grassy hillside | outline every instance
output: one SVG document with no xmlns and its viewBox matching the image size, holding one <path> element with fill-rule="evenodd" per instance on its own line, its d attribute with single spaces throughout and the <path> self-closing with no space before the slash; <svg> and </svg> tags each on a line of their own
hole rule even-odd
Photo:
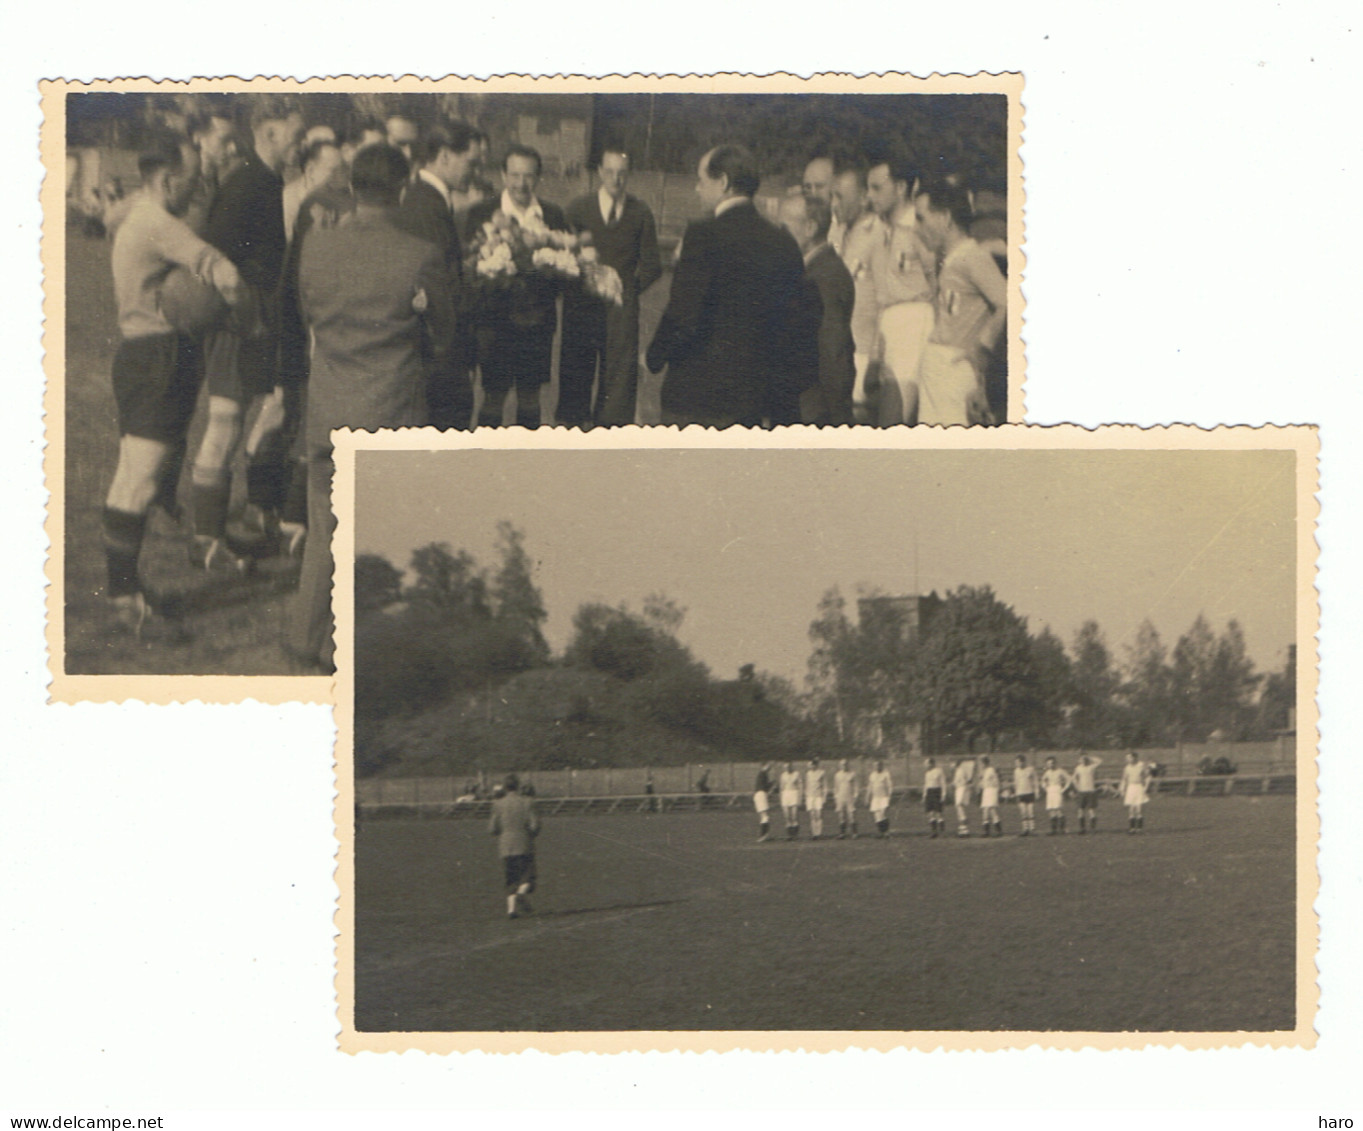
<svg viewBox="0 0 1363 1131">
<path fill-rule="evenodd" d="M 426 710 L 373 723 L 357 733 L 357 766 L 360 773 L 390 776 L 455 775 L 507 768 L 543 769 L 666 765 L 783 755 L 802 738 L 800 724 L 777 705 L 764 698 L 756 683 L 707 681 L 673 674 L 626 681 L 597 671 L 564 666 L 532 669 L 474 692 L 460 692 Z"/>
</svg>

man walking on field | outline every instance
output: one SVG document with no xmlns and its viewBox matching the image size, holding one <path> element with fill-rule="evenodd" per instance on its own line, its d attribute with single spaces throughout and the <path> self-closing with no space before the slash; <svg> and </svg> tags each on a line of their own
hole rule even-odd
<svg viewBox="0 0 1363 1131">
<path fill-rule="evenodd" d="M 1068 772 L 1058 766 L 1056 759 L 1052 756 L 1046 759 L 1046 767 L 1041 776 L 1042 786 L 1045 792 L 1045 803 L 1050 824 L 1050 835 L 1063 835 L 1065 831 L 1065 819 L 1063 807 L 1064 793 L 1071 783 L 1071 778 Z"/>
<path fill-rule="evenodd" d="M 532 909 L 527 897 L 535 888 L 535 871 L 534 840 L 541 828 L 530 799 L 521 793 L 517 774 L 511 773 L 505 777 L 505 795 L 493 801 L 489 832 L 498 838 L 499 853 L 504 865 L 508 918 L 515 919 L 522 913 L 530 913 Z"/>
<path fill-rule="evenodd" d="M 838 836 L 842 840 L 850 834 L 853 839 L 857 838 L 855 806 L 858 791 L 855 771 L 851 770 L 847 758 L 840 761 L 840 767 L 834 776 L 834 797 L 840 830 Z"/>
<path fill-rule="evenodd" d="M 787 762 L 784 770 L 780 776 L 780 801 L 783 812 L 788 840 L 794 840 L 798 836 L 799 822 L 798 814 L 801 794 L 801 775 L 796 771 L 792 762 Z"/>
<path fill-rule="evenodd" d="M 1073 781 L 1079 796 L 1080 817 L 1079 822 L 1079 832 L 1082 836 L 1088 831 L 1096 831 L 1098 796 L 1096 778 L 1096 769 L 1102 763 L 1100 759 L 1081 752 L 1079 761 L 1073 772 Z"/>
<path fill-rule="evenodd" d="M 868 778 L 868 790 L 869 804 L 879 837 L 883 838 L 887 836 L 889 827 L 888 812 L 892 797 L 893 785 L 891 776 L 882 760 L 877 760 L 875 769 Z"/>
<path fill-rule="evenodd" d="M 825 773 L 817 756 L 812 758 L 805 776 L 805 802 L 809 815 L 812 839 L 821 839 L 823 828 L 823 809 L 828 792 Z"/>
</svg>

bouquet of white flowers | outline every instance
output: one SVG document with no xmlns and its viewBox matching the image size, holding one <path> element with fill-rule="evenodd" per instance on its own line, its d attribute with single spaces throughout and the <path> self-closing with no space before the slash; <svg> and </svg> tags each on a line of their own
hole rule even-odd
<svg viewBox="0 0 1363 1131">
<path fill-rule="evenodd" d="M 599 263 L 589 235 L 552 230 L 539 222 L 521 222 L 499 209 L 474 236 L 468 259 L 469 275 L 482 290 L 541 288 L 546 284 L 560 286 L 571 284 L 579 285 L 598 298 L 619 305 L 623 302 L 622 284 L 617 272 Z"/>
</svg>

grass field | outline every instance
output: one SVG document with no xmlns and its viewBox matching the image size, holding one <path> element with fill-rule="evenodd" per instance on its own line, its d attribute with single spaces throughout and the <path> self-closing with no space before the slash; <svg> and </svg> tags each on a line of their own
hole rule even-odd
<svg viewBox="0 0 1363 1131">
<path fill-rule="evenodd" d="M 100 523 L 101 509 L 114 470 L 118 447 L 117 422 L 110 372 L 118 337 L 109 261 L 110 243 L 70 227 L 67 232 L 66 277 L 66 509 L 65 580 L 66 671 L 73 674 L 302 674 L 279 643 L 282 621 L 296 582 L 296 566 L 282 561 L 264 563 L 253 577 L 227 583 L 220 577 L 209 580 L 187 563 L 190 530 L 154 512 L 144 549 L 142 570 L 155 589 L 175 595 L 183 610 L 184 640 L 140 640 L 116 630 L 103 600 L 104 568 Z M 669 274 L 646 294 L 641 315 L 642 341 L 649 341 L 668 296 Z M 652 376 L 640 383 L 640 420 L 656 423 L 660 413 L 660 381 Z M 190 437 L 190 452 L 196 450 L 206 410 L 201 402 Z M 188 504 L 187 470 L 180 485 L 181 504 Z M 558 390 L 553 384 L 546 395 L 546 409 L 551 409 Z M 235 479 L 240 492 L 243 475 L 240 458 Z"/>
<path fill-rule="evenodd" d="M 917 807 L 895 809 L 892 838 L 755 843 L 756 819 L 748 811 L 548 818 L 540 837 L 534 916 L 506 920 L 499 861 L 482 820 L 372 821 L 359 825 L 356 842 L 356 1028 L 361 1031 L 614 1030 L 1270 1030 L 1294 1027 L 1294 798 L 1271 796 L 1214 799 L 1159 798 L 1148 807 L 1145 836 L 1127 836 L 1121 807 L 1108 803 L 1095 836 L 930 840 Z M 1018 822 L 1011 808 L 1004 817 L 1011 834 Z"/>
</svg>

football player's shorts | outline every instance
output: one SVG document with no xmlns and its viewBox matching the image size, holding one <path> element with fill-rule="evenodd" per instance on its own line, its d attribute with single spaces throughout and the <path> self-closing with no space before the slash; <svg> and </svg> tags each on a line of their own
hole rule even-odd
<svg viewBox="0 0 1363 1131">
<path fill-rule="evenodd" d="M 268 333 L 248 338 L 232 327 L 209 332 L 205 338 L 205 372 L 210 395 L 228 398 L 240 404 L 247 404 L 256 396 L 270 393 L 278 382 L 275 336 Z"/>
<path fill-rule="evenodd" d="M 1063 789 L 1047 788 L 1045 804 L 1048 810 L 1055 810 L 1063 808 Z"/>
<path fill-rule="evenodd" d="M 798 807 L 800 803 L 800 793 L 791 791 L 781 791 L 781 804 L 783 808 L 789 809 Z"/>
<path fill-rule="evenodd" d="M 1081 791 L 1079 794 L 1079 805 L 1080 809 L 1096 810 L 1098 806 L 1099 795 L 1097 791 Z"/>
<path fill-rule="evenodd" d="M 927 812 L 932 813 L 941 813 L 943 808 L 942 790 L 939 788 L 930 788 L 925 791 L 924 798 L 924 807 Z"/>
<path fill-rule="evenodd" d="M 503 858 L 504 862 L 506 890 L 509 894 L 517 891 L 522 884 L 529 884 L 528 890 L 533 893 L 536 879 L 535 858 L 533 854 L 510 855 Z"/>
<path fill-rule="evenodd" d="M 112 384 L 117 408 L 119 433 L 175 445 L 184 440 L 196 405 L 201 377 L 200 352 L 190 338 L 173 332 L 121 340 L 112 362 Z"/>
<path fill-rule="evenodd" d="M 824 795 L 818 794 L 808 794 L 805 799 L 805 803 L 806 809 L 813 811 L 819 811 L 824 808 L 826 799 Z"/>
<path fill-rule="evenodd" d="M 1016 799 L 1019 803 L 1033 804 L 1036 798 L 1034 793 L 1026 793 L 1024 794 L 1019 794 Z"/>
<path fill-rule="evenodd" d="M 980 805 L 985 808 L 996 808 L 999 803 L 999 790 L 996 788 L 987 788 L 982 790 Z"/>
<path fill-rule="evenodd" d="M 1124 794 L 1124 804 L 1128 806 L 1133 806 L 1142 805 L 1148 800 L 1148 796 L 1145 787 L 1138 783 L 1131 783 L 1126 786 Z"/>
<path fill-rule="evenodd" d="M 759 790 L 754 793 L 753 797 L 755 809 L 759 813 L 764 814 L 768 812 L 770 807 L 769 796 L 766 790 Z"/>
</svg>

